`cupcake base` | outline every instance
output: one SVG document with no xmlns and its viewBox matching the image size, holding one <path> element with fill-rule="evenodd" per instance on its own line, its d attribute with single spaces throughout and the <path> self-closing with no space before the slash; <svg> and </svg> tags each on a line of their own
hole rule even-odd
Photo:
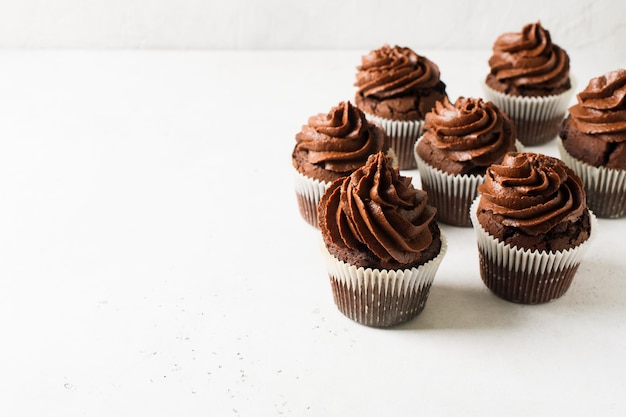
<svg viewBox="0 0 626 417">
<path fill-rule="evenodd" d="M 572 156 L 564 147 L 561 139 L 558 139 L 557 146 L 562 160 L 579 175 L 583 182 L 587 199 L 587 203 L 591 210 L 600 218 L 618 218 L 626 216 L 626 170 L 621 170 L 602 167 L 596 167 L 588 164 Z"/>
<path fill-rule="evenodd" d="M 437 208 L 437 212 L 436 216 L 437 220 L 447 224 L 463 227 L 471 227 L 469 212 L 470 205 L 478 194 L 477 187 L 485 181 L 485 175 L 454 175 L 446 173 L 429 165 L 419 157 L 416 150 L 414 155 L 420 174 L 422 189 L 427 192 L 429 203 Z"/>
<path fill-rule="evenodd" d="M 340 312 L 355 322 L 372 327 L 388 327 L 405 322 L 417 316 L 424 308 L 430 291 L 431 283 L 426 283 L 417 291 L 402 295 L 397 293 L 398 289 L 386 292 L 375 283 L 356 289 L 351 288 L 339 278 L 329 275 L 334 301 Z"/>
<path fill-rule="evenodd" d="M 330 183 L 313 179 L 306 176 L 296 171 L 294 177 L 294 184 L 296 192 L 296 196 L 300 213 L 303 219 L 313 226 L 318 228 L 317 212 L 317 208 L 322 195 Z"/>
<path fill-rule="evenodd" d="M 526 304 L 536 304 L 548 302 L 564 295 L 571 285 L 573 278 L 592 239 L 595 235 L 597 221 L 593 213 L 589 211 L 591 226 L 589 238 L 578 246 L 567 250 L 545 252 L 514 247 L 499 241 L 488 233 L 479 222 L 476 214 L 478 203 L 481 197 L 477 197 L 470 209 L 470 214 L 477 238 L 481 279 L 492 292 L 501 298 L 512 302 Z"/>
<path fill-rule="evenodd" d="M 296 196 L 299 208 L 300 213 L 303 219 L 313 226 L 318 228 L 317 217 L 317 207 L 319 202 L 311 199 L 304 195 L 296 193 Z"/>
<path fill-rule="evenodd" d="M 610 219 L 613 218 L 620 218 L 626 216 L 626 192 L 623 191 L 619 192 L 613 192 L 609 190 L 596 190 L 591 188 L 586 192 L 588 205 L 596 213 L 598 217 Z M 622 181 L 622 185 L 626 187 L 626 182 Z"/>
<path fill-rule="evenodd" d="M 498 264 L 492 260 L 486 252 L 479 250 L 479 258 L 481 277 L 486 286 L 496 295 L 505 300 L 522 304 L 541 304 L 559 298 L 569 289 L 579 265 L 575 265 L 562 270 L 552 270 L 546 273 L 537 275 L 530 274 L 526 271 L 512 269 Z"/>
<path fill-rule="evenodd" d="M 390 327 L 411 320 L 421 313 L 425 306 L 435 274 L 445 254 L 447 247 L 445 237 L 441 234 L 441 248 L 439 254 L 433 259 L 418 267 L 401 270 L 386 270 L 357 267 L 344 263 L 333 256 L 323 247 L 329 271 L 329 276 L 334 302 L 341 313 L 355 322 L 372 327 Z"/>
<path fill-rule="evenodd" d="M 469 211 L 471 204 L 478 195 L 477 189 L 485 180 L 485 175 L 456 175 L 447 173 L 430 165 L 419 156 L 416 145 L 414 148 L 414 155 L 420 175 L 422 189 L 426 191 L 428 195 L 429 203 L 437 208 L 437 220 L 450 225 L 462 227 L 471 227 L 471 223 Z M 522 152 L 523 146 L 516 140 L 515 145 L 517 151 Z"/>
<path fill-rule="evenodd" d="M 574 89 L 574 82 L 571 77 L 572 87 L 561 94 L 538 97 L 513 96 L 495 90 L 483 83 L 484 97 L 491 101 L 499 108 L 506 113 L 515 125 L 518 140 L 525 146 L 537 146 L 548 142 L 557 137 Z"/>
<path fill-rule="evenodd" d="M 368 120 L 378 124 L 383 128 L 389 137 L 390 141 L 390 146 L 397 158 L 399 169 L 405 170 L 417 168 L 414 156 L 414 147 L 417 140 L 421 135 L 422 126 L 424 121 L 420 120 L 410 121 L 403 121 L 387 119 L 365 113 Z"/>
<path fill-rule="evenodd" d="M 550 119 L 544 120 L 533 120 L 513 119 L 516 128 L 517 136 L 525 139 L 519 139 L 527 146 L 537 146 L 548 142 L 554 139 L 558 136 L 564 116 L 563 114 Z"/>
</svg>

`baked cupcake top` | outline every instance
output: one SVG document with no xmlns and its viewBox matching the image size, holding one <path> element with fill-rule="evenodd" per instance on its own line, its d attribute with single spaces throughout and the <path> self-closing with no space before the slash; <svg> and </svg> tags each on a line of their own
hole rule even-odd
<svg viewBox="0 0 626 417">
<path fill-rule="evenodd" d="M 389 140 L 383 129 L 377 125 L 368 121 L 363 112 L 348 101 L 344 101 L 332 108 L 327 114 L 321 113 L 309 118 L 308 122 L 296 136 L 296 144 L 292 154 L 292 161 L 295 168 L 305 176 L 327 182 L 331 182 L 338 178 L 348 175 L 366 162 L 369 155 L 382 151 L 386 152 L 389 148 Z"/>
<path fill-rule="evenodd" d="M 419 55 L 409 48 L 385 45 L 379 49 L 374 50 L 362 57 L 362 63 L 357 69 L 355 86 L 358 88 L 355 100 L 356 104 L 365 111 L 375 116 L 396 120 L 422 120 L 427 112 L 433 107 L 436 100 L 442 99 L 446 96 L 445 85 L 440 79 L 440 72 L 437 65 L 425 57 Z"/>
<path fill-rule="evenodd" d="M 576 246 L 588 238 L 590 229 L 589 218 L 582 181 L 576 174 L 559 159 L 540 154 L 511 152 L 506 155 L 501 164 L 493 165 L 487 169 L 486 180 L 478 189 L 481 195 L 477 212 L 478 219 L 484 229 L 500 241 L 528 249 L 545 250 L 562 250 Z"/>
<path fill-rule="evenodd" d="M 431 166 L 453 175 L 473 174 L 484 175 L 487 167 L 494 163 L 499 163 L 507 152 L 515 150 L 515 129 L 510 119 L 491 102 L 484 101 L 480 98 L 469 98 L 459 97 L 453 105 L 446 97 L 443 102 L 437 102 L 434 109 L 426 115 L 423 138 L 418 142 L 417 152 L 421 159 Z"/>
<path fill-rule="evenodd" d="M 489 60 L 490 72 L 486 79 L 487 85 L 496 91 L 515 96 L 543 96 L 559 94 L 571 88 L 569 75 L 570 63 L 568 54 L 561 48 L 552 42 L 549 31 L 544 29 L 539 22 L 525 25 L 520 33 L 507 33 L 498 37 L 493 46 L 493 54 Z"/>
<path fill-rule="evenodd" d="M 441 243 L 439 227 L 434 220 L 436 209 L 427 204 L 427 195 L 425 191 L 413 188 L 410 177 L 401 176 L 398 168 L 392 167 L 392 160 L 380 152 L 369 157 L 366 164 L 347 177 L 334 181 L 322 197 L 318 207 L 319 225 L 326 246 L 331 254 L 340 260 L 359 267 L 367 267 L 383 269 L 402 269 L 420 265 L 435 257 L 440 251 Z"/>
<path fill-rule="evenodd" d="M 569 108 L 569 115 L 564 124 L 561 133 L 564 147 L 574 157 L 594 166 L 604 166 L 617 169 L 626 169 L 626 69 L 619 69 L 596 78 L 591 79 L 586 88 L 577 95 L 577 104 Z"/>
</svg>

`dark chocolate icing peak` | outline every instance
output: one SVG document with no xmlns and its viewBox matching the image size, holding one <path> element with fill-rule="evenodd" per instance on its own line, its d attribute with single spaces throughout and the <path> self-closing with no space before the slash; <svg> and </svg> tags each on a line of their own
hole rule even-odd
<svg viewBox="0 0 626 417">
<path fill-rule="evenodd" d="M 503 225 L 520 228 L 524 233 L 531 235 L 546 233 L 562 221 L 575 221 L 581 216 L 586 208 L 585 196 L 582 183 L 579 177 L 559 159 L 540 154 L 511 152 L 506 155 L 500 165 L 493 165 L 487 170 L 486 181 L 478 189 L 482 195 L 479 205 L 479 210 L 491 211 L 495 214 L 503 216 Z"/>
<path fill-rule="evenodd" d="M 565 51 L 551 41 L 550 33 L 538 22 L 524 26 L 520 33 L 507 33 L 498 37 L 493 46 L 493 54 L 489 60 L 492 75 L 499 81 L 509 83 L 519 88 L 566 89 L 570 87 L 569 74 L 569 58 Z"/>
<path fill-rule="evenodd" d="M 596 136 L 608 142 L 626 142 L 626 69 L 618 69 L 591 80 L 586 88 L 577 95 L 578 103 L 570 108 L 571 122 L 579 131 Z"/>
<path fill-rule="evenodd" d="M 443 158 L 457 162 L 471 161 L 471 165 L 466 169 L 471 169 L 472 166 L 481 166 L 485 167 L 501 160 L 505 153 L 514 150 L 515 136 L 514 128 L 510 119 L 492 103 L 478 98 L 468 98 L 460 97 L 453 105 L 447 98 L 442 102 L 437 102 L 435 108 L 426 115 L 423 141 L 437 152 L 443 154 Z"/>
<path fill-rule="evenodd" d="M 347 177 L 334 181 L 324 195 L 319 207 L 320 225 L 324 240 L 340 247 L 361 250 L 367 249 L 377 258 L 385 262 L 394 260 L 404 265 L 420 261 L 421 252 L 429 246 L 434 239 L 429 226 L 434 220 L 436 209 L 428 205 L 426 192 L 413 188 L 410 177 L 401 176 L 397 168 L 393 168 L 391 159 L 380 152 L 369 157 L 367 164 Z"/>
<path fill-rule="evenodd" d="M 328 114 L 319 114 L 310 118 L 308 122 L 296 136 L 296 150 L 308 150 L 308 162 L 322 167 L 327 170 L 342 173 L 349 173 L 364 164 L 368 156 L 379 151 L 384 150 L 388 147 L 387 138 L 382 128 L 367 121 L 363 112 L 354 106 L 347 100 L 332 108 Z"/>
<path fill-rule="evenodd" d="M 424 57 L 417 54 L 409 48 L 396 46 L 392 47 L 386 45 L 381 48 L 373 51 L 362 58 L 362 64 L 358 68 L 355 86 L 359 87 L 357 93 L 366 97 L 371 96 L 381 99 L 402 95 L 411 94 L 422 89 L 435 87 L 440 81 L 440 72 L 436 64 Z"/>
</svg>

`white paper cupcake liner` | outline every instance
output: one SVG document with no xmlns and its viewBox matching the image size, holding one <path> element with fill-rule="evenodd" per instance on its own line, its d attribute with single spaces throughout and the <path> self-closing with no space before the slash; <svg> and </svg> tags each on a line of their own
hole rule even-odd
<svg viewBox="0 0 626 417">
<path fill-rule="evenodd" d="M 572 78 L 572 85 L 570 89 L 560 94 L 540 97 L 531 97 L 513 96 L 494 90 L 483 83 L 483 88 L 486 99 L 492 102 L 509 116 L 515 125 L 518 138 L 523 145 L 530 146 L 540 145 L 553 139 L 557 136 L 569 105 L 570 100 L 574 91 L 574 82 Z"/>
<path fill-rule="evenodd" d="M 414 150 L 414 154 L 420 174 L 422 188 L 427 192 L 429 203 L 437 208 L 437 220 L 454 226 L 471 227 L 471 222 L 469 214 L 469 209 L 473 201 L 478 195 L 477 187 L 485 181 L 485 175 L 458 175 L 447 173 L 430 165 L 420 158 L 415 145 Z M 516 140 L 516 148 L 519 153 L 523 150 L 522 144 Z"/>
<path fill-rule="evenodd" d="M 340 311 L 349 318 L 361 324 L 374 327 L 388 327 L 410 320 L 416 316 L 424 309 L 434 277 L 447 250 L 447 244 L 445 236 L 441 234 L 441 250 L 436 257 L 422 265 L 410 269 L 392 270 L 365 268 L 351 265 L 339 260 L 330 254 L 322 243 L 322 248 L 326 261 L 335 303 Z"/>
<path fill-rule="evenodd" d="M 402 121 L 387 119 L 365 113 L 367 119 L 380 125 L 386 132 L 390 139 L 390 144 L 398 159 L 398 167 L 403 170 L 415 168 L 415 160 L 413 154 L 413 149 L 417 140 L 421 135 L 421 132 L 424 120 L 408 121 Z"/>
<path fill-rule="evenodd" d="M 591 229 L 589 239 L 577 246 L 567 250 L 550 252 L 524 249 L 505 244 L 488 233 L 479 222 L 477 216 L 478 203 L 481 197 L 477 197 L 470 209 L 470 216 L 476 233 L 480 264 L 481 277 L 486 286 L 499 297 L 509 301 L 526 304 L 536 304 L 551 301 L 563 295 L 568 289 L 587 249 L 595 236 L 597 227 L 597 219 L 590 210 Z"/>
<path fill-rule="evenodd" d="M 613 169 L 604 167 L 596 167 L 588 164 L 572 156 L 564 147 L 560 137 L 557 141 L 557 146 L 562 160 L 580 176 L 583 182 L 587 199 L 587 203 L 590 208 L 598 217 L 605 218 L 616 218 L 626 216 L 626 170 Z"/>
<path fill-rule="evenodd" d="M 315 227 L 318 227 L 317 216 L 317 208 L 321 197 L 330 184 L 329 182 L 320 181 L 316 179 L 309 178 L 296 170 L 294 170 L 294 184 L 300 213 L 307 222 Z"/>
<path fill-rule="evenodd" d="M 472 225 L 469 218 L 469 208 L 472 202 L 478 193 L 477 187 L 485 181 L 485 175 L 453 175 L 431 166 L 421 159 L 415 151 L 415 156 L 420 174 L 422 189 L 427 192 L 429 203 L 437 208 L 437 220 L 451 225 L 467 227 Z"/>
</svg>

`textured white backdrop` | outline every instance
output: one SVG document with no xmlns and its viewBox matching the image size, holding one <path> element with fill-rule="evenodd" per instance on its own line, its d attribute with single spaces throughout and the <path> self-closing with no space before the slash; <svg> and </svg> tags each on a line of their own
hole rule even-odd
<svg viewBox="0 0 626 417">
<path fill-rule="evenodd" d="M 421 49 L 438 49 L 489 48 L 496 36 L 503 32 L 519 30 L 523 24 L 540 19 L 551 32 L 554 40 L 565 48 L 583 50 L 600 48 L 625 57 L 626 22 L 626 0 L 526 0 L 522 1 L 496 0 L 455 1 L 449 0 L 384 0 L 344 1 L 328 0 L 306 1 L 282 0 L 62 0 L 0 0 L 0 48 L 151 48 L 274 49 L 371 49 L 383 43 L 401 44 Z"/>
</svg>

